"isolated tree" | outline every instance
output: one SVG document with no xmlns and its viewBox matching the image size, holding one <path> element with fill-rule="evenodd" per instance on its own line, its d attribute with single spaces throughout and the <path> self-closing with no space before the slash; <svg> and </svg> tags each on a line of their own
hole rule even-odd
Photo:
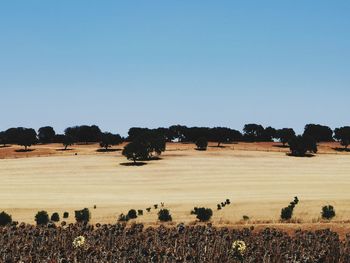
<svg viewBox="0 0 350 263">
<path fill-rule="evenodd" d="M 41 143 L 49 143 L 53 142 L 54 138 L 56 134 L 54 130 L 51 126 L 47 126 L 39 128 L 38 133 L 38 138 Z"/>
<path fill-rule="evenodd" d="M 145 144 L 138 141 L 133 141 L 135 142 L 131 142 L 126 145 L 123 150 L 122 153 L 128 160 L 133 160 L 134 163 L 136 163 L 136 161 L 144 160 L 148 159 L 149 155 L 149 148 Z"/>
<path fill-rule="evenodd" d="M 350 128 L 349 126 L 345 126 L 345 127 L 336 128 L 334 131 L 334 138 L 338 141 L 339 141 L 341 145 L 345 147 L 345 149 L 349 146 L 350 142 Z"/>
<path fill-rule="evenodd" d="M 62 143 L 64 147 L 64 150 L 67 150 L 67 147 L 72 145 L 74 144 L 74 140 L 73 137 L 69 136 L 70 135 L 66 135 L 63 137 L 63 141 Z"/>
<path fill-rule="evenodd" d="M 313 153 L 317 153 L 317 147 L 316 140 L 313 138 L 312 137 L 303 135 L 304 136 L 298 135 L 300 136 L 296 136 L 293 138 L 288 142 L 292 156 L 298 156 L 302 157 L 305 156 L 307 152 Z"/>
<path fill-rule="evenodd" d="M 101 134 L 101 138 L 100 147 L 105 148 L 106 151 L 109 147 L 110 147 L 114 145 L 118 145 L 118 144 L 122 143 L 122 139 L 120 135 L 118 134 L 114 134 L 107 132 Z"/>
<path fill-rule="evenodd" d="M 303 135 L 305 136 L 309 136 L 315 139 L 317 143 L 318 142 L 324 142 L 333 141 L 333 132 L 331 128 L 330 127 L 316 124 L 307 124 L 305 127 Z"/>
<path fill-rule="evenodd" d="M 284 146 L 292 139 L 296 136 L 295 131 L 291 128 L 284 128 L 276 131 L 276 137 L 283 145 Z"/>
<path fill-rule="evenodd" d="M 19 130 L 18 145 L 24 146 L 25 147 L 25 151 L 27 151 L 27 148 L 34 144 L 36 144 L 37 140 L 37 135 L 34 129 L 28 128 L 18 128 Z"/>
<path fill-rule="evenodd" d="M 207 150 L 208 142 L 206 138 L 205 137 L 201 137 L 197 139 L 196 144 L 198 150 L 203 150 L 203 151 Z"/>
</svg>

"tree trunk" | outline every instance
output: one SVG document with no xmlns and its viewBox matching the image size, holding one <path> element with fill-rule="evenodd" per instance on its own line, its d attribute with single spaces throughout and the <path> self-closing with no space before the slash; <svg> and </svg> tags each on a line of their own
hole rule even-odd
<svg viewBox="0 0 350 263">
<path fill-rule="evenodd" d="M 27 145 L 25 145 L 25 151 L 27 151 Z"/>
<path fill-rule="evenodd" d="M 65 145 L 64 151 L 65 150 L 67 150 L 68 145 Z"/>
</svg>

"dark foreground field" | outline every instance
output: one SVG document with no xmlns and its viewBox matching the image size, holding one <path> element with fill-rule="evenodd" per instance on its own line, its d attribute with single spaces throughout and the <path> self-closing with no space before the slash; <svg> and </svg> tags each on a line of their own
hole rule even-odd
<svg viewBox="0 0 350 263">
<path fill-rule="evenodd" d="M 256 231 L 247 228 L 239 230 L 224 228 L 217 228 L 207 225 L 186 226 L 182 224 L 171 227 L 146 228 L 141 224 L 135 224 L 127 228 L 120 224 L 112 225 L 75 225 L 71 224 L 66 226 L 38 227 L 22 224 L 22 225 L 0 228 L 0 261 L 8 263 L 13 262 L 48 262 L 52 263 L 77 262 L 210 262 L 271 262 L 275 263 L 288 262 L 303 262 L 307 263 L 320 262 L 328 263 L 343 262 L 350 262 L 350 235 L 341 241 L 337 233 L 326 230 L 321 230 L 313 232 L 303 231 L 296 231 L 292 236 L 278 230 L 268 228 L 261 231 Z M 244 241 L 245 249 L 240 250 L 232 248 L 232 244 L 236 241 Z M 78 236 L 83 236 L 85 241 L 78 244 L 73 242 Z"/>
</svg>

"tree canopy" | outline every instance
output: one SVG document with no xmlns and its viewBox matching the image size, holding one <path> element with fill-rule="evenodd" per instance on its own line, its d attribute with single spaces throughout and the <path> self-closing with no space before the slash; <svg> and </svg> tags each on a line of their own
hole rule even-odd
<svg viewBox="0 0 350 263">
<path fill-rule="evenodd" d="M 81 142 L 88 143 L 95 142 L 99 142 L 101 137 L 101 131 L 99 127 L 95 125 L 90 126 L 86 125 L 82 125 L 80 126 L 68 127 L 65 131 L 65 135 L 70 137 L 73 138 L 75 142 Z"/>
<path fill-rule="evenodd" d="M 56 134 L 54 130 L 51 126 L 47 126 L 39 128 L 38 132 L 38 136 L 39 142 L 44 143 L 49 143 L 53 142 Z"/>
<path fill-rule="evenodd" d="M 123 141 L 120 135 L 118 134 L 114 134 L 107 132 L 103 133 L 101 135 L 100 147 L 105 148 L 106 151 L 109 147 L 110 147 L 114 145 L 118 145 L 119 144 Z"/>
<path fill-rule="evenodd" d="M 330 127 L 317 124 L 307 124 L 305 127 L 303 135 L 312 137 L 313 138 L 317 141 L 315 142 L 326 142 L 333 141 L 333 132 L 331 128 Z"/>
<path fill-rule="evenodd" d="M 298 156 L 302 157 L 306 155 L 307 152 L 313 153 L 317 153 L 317 147 L 316 140 L 310 136 L 304 135 L 303 136 L 299 135 L 292 138 L 288 143 L 290 147 L 291 155 L 294 156 Z"/>
<path fill-rule="evenodd" d="M 276 131 L 276 139 L 278 139 L 283 145 L 287 144 L 290 140 L 296 136 L 295 131 L 291 128 L 284 128 Z"/>
<path fill-rule="evenodd" d="M 346 149 L 349 146 L 350 142 L 350 127 L 348 126 L 343 126 L 345 127 L 336 128 L 334 131 L 334 138 L 341 143 L 341 145 L 345 147 Z"/>
</svg>

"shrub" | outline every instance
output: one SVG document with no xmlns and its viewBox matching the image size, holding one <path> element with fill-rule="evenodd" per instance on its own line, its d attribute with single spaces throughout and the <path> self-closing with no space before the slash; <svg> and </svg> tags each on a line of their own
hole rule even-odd
<svg viewBox="0 0 350 263">
<path fill-rule="evenodd" d="M 244 221 L 248 221 L 250 219 L 249 216 L 244 215 L 243 218 Z"/>
<path fill-rule="evenodd" d="M 293 212 L 293 211 L 295 207 L 299 202 L 299 201 L 298 197 L 294 197 L 294 200 L 291 202 L 290 203 L 287 207 L 283 208 L 282 207 L 281 214 L 281 219 L 284 220 L 290 220 L 292 218 Z"/>
<path fill-rule="evenodd" d="M 78 223 L 83 222 L 89 222 L 90 218 L 91 215 L 89 209 L 87 208 L 83 208 L 85 209 L 75 211 L 75 218 Z"/>
<path fill-rule="evenodd" d="M 197 219 L 198 219 L 203 222 L 208 221 L 209 221 L 213 214 L 212 210 L 209 208 L 203 208 L 205 207 L 199 208 L 195 207 L 191 214 L 195 214 Z"/>
<path fill-rule="evenodd" d="M 284 220 L 290 220 L 292 216 L 293 212 L 293 208 L 291 206 L 287 206 L 289 207 L 282 208 L 281 213 L 281 219 Z"/>
<path fill-rule="evenodd" d="M 4 226 L 12 223 L 12 219 L 11 215 L 10 215 L 3 211 L 3 212 L 0 213 L 0 226 Z"/>
<path fill-rule="evenodd" d="M 60 221 L 60 218 L 58 213 L 56 212 L 52 214 L 51 217 L 51 221 L 58 222 Z"/>
<path fill-rule="evenodd" d="M 49 217 L 47 212 L 45 211 L 39 211 L 35 216 L 35 220 L 38 226 L 39 225 L 47 225 L 49 221 Z"/>
<path fill-rule="evenodd" d="M 158 219 L 163 222 L 165 222 L 172 221 L 172 217 L 169 210 L 167 209 L 161 209 L 158 213 Z"/>
<path fill-rule="evenodd" d="M 68 218 L 69 217 L 69 213 L 68 212 L 64 212 L 63 214 L 63 218 Z"/>
<path fill-rule="evenodd" d="M 142 216 L 143 214 L 143 210 L 139 209 L 138 212 L 138 216 Z"/>
<path fill-rule="evenodd" d="M 131 209 L 131 211 L 130 209 L 127 215 L 129 218 L 129 219 L 133 219 L 137 218 L 137 214 L 135 209 Z"/>
<path fill-rule="evenodd" d="M 328 206 L 324 206 L 322 209 L 322 210 L 321 214 L 323 219 L 327 219 L 328 220 L 332 219 L 335 215 L 335 211 L 333 206 L 329 205 Z"/>
<path fill-rule="evenodd" d="M 198 138 L 195 144 L 196 144 L 198 150 L 203 150 L 203 151 L 207 150 L 208 142 L 206 138 L 205 137 L 201 137 L 199 138 Z"/>
</svg>

